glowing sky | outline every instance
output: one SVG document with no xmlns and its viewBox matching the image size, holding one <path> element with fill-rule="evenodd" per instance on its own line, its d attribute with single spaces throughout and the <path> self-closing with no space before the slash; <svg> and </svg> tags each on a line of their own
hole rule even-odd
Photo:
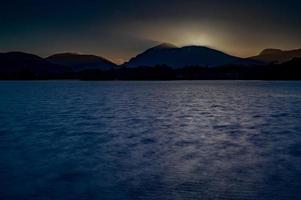
<svg viewBox="0 0 301 200">
<path fill-rule="evenodd" d="M 256 54 L 264 48 L 270 47 L 286 49 L 301 48 L 301 1 L 297 0 L 276 1 L 272 0 L 189 0 L 150 0 L 144 1 L 138 0 L 27 0 L 0 0 L 0 51 L 24 51 L 46 56 L 58 52 L 73 52 L 93 54 L 105 57 L 120 63 L 142 51 L 161 42 L 168 42 L 179 46 L 190 45 L 204 45 L 218 49 L 234 55 L 245 57 Z"/>
</svg>

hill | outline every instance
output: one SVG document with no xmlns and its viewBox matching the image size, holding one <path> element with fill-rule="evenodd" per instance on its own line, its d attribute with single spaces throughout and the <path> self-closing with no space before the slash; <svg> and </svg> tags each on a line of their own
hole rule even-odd
<svg viewBox="0 0 301 200">
<path fill-rule="evenodd" d="M 301 49 L 289 50 L 286 51 L 278 49 L 264 49 L 260 54 L 256 56 L 255 56 L 249 58 L 252 59 L 265 62 L 268 63 L 283 63 L 293 59 L 294 58 L 301 58 Z"/>
<path fill-rule="evenodd" d="M 103 70 L 108 70 L 113 69 L 117 65 L 107 59 L 98 56 L 92 55 L 86 55 L 70 53 L 61 53 L 59 54 L 55 54 L 46 58 L 46 60 L 54 64 L 70 67 L 73 70 L 78 72 L 79 71 L 94 69 Z"/>
<path fill-rule="evenodd" d="M 61 66 L 51 63 L 44 59 L 40 57 L 35 55 L 22 52 L 9 52 L 7 53 L 0 53 L 0 78 L 3 79 L 44 79 L 48 79 L 58 78 L 67 74 L 71 74 L 72 72 L 71 68 Z"/>
<path fill-rule="evenodd" d="M 180 48 L 168 43 L 164 43 L 147 50 L 126 62 L 124 66 L 132 68 L 144 66 L 148 66 L 165 65 L 169 66 L 173 68 L 179 68 L 191 66 L 215 67 L 220 66 L 232 64 L 241 64 L 241 65 L 258 63 L 251 60 L 241 58 L 229 55 L 223 52 L 217 50 L 202 46 L 187 46 Z"/>
</svg>

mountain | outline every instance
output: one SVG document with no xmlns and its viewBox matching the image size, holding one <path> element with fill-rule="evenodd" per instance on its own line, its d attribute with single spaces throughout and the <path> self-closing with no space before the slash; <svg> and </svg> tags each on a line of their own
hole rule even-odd
<svg viewBox="0 0 301 200">
<path fill-rule="evenodd" d="M 301 58 L 301 49 L 291 50 L 283 51 L 285 50 L 275 49 L 264 49 L 259 55 L 249 58 L 255 60 L 262 61 L 268 63 L 282 63 L 293 59 L 294 58 Z"/>
<path fill-rule="evenodd" d="M 189 66 L 194 66 L 215 67 L 230 64 L 251 64 L 258 63 L 251 60 L 244 59 L 229 55 L 217 50 L 211 49 L 207 47 L 199 46 L 186 46 L 180 48 L 174 45 L 166 43 L 164 43 L 149 49 L 126 62 L 124 65 L 125 66 L 132 68 L 143 66 L 147 66 L 166 65 L 175 68 L 179 68 Z"/>
<path fill-rule="evenodd" d="M 93 55 L 85 55 L 70 53 L 62 53 L 60 54 L 55 54 L 46 58 L 48 61 L 54 64 L 62 65 L 63 66 L 67 66 L 71 68 L 75 71 L 80 71 L 89 69 L 93 69 L 108 70 L 113 69 L 117 65 L 104 58 Z"/>
<path fill-rule="evenodd" d="M 69 68 L 60 66 L 55 64 L 53 64 L 42 58 L 38 56 L 31 54 L 20 52 L 10 52 L 6 53 L 0 53 L 0 79 L 19 79 L 28 78 L 32 79 L 37 78 L 54 78 L 59 77 L 64 74 L 70 73 L 72 72 Z"/>
</svg>

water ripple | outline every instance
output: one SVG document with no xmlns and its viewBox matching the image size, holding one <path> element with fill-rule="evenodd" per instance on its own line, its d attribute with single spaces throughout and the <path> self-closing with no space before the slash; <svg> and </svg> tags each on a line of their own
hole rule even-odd
<svg viewBox="0 0 301 200">
<path fill-rule="evenodd" d="M 0 82 L 0 199 L 125 199 L 154 199 L 175 200 L 210 199 L 277 200 L 300 199 L 301 175 L 301 82 L 224 81 L 127 82 L 101 82 L 52 81 L 48 82 Z"/>
</svg>

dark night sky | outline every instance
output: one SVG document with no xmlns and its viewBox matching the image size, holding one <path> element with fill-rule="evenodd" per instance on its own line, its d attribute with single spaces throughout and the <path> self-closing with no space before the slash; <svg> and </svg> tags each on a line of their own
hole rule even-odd
<svg viewBox="0 0 301 200">
<path fill-rule="evenodd" d="M 121 62 L 145 49 L 162 42 L 169 42 L 179 46 L 188 45 L 205 45 L 236 55 L 245 57 L 258 53 L 261 49 L 269 47 L 286 49 L 301 48 L 301 0 L 291 0 L 280 1 L 272 0 L 229 0 L 225 1 L 219 0 L 151 0 L 147 1 L 119 0 L 0 0 L 0 51 L 10 51 L 15 50 L 35 53 L 41 56 L 46 56 L 56 52 L 64 52 L 69 51 L 73 52 L 94 54 L 106 57 L 116 62 Z"/>
</svg>

